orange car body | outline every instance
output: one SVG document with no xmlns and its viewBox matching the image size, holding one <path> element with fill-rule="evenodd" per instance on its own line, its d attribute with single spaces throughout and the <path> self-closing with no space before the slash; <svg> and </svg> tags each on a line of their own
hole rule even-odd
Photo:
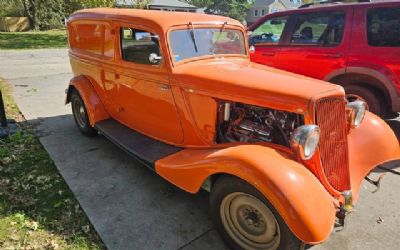
<svg viewBox="0 0 400 250">
<path fill-rule="evenodd" d="M 307 243 L 316 244 L 326 240 L 332 230 L 337 210 L 345 202 L 338 183 L 346 177 L 353 194 L 353 203 L 357 201 L 360 185 L 365 176 L 377 165 L 400 159 L 399 143 L 392 130 L 378 116 L 368 113 L 360 127 L 351 130 L 344 122 L 344 109 L 322 110 L 320 104 L 325 100 L 344 100 L 345 94 L 340 86 L 308 78 L 250 62 L 248 50 L 242 55 L 206 56 L 179 61 L 173 59 L 169 37 L 172 30 L 189 28 L 189 22 L 197 27 L 213 27 L 220 28 L 222 23 L 246 36 L 246 31 L 239 22 L 225 17 L 197 14 L 117 9 L 93 9 L 76 12 L 67 22 L 69 38 L 69 56 L 74 77 L 71 81 L 68 93 L 74 88 L 79 92 L 88 110 L 89 119 L 92 126 L 103 120 L 111 118 L 140 133 L 168 144 L 183 148 L 178 152 L 158 160 L 155 164 L 155 171 L 173 184 L 191 193 L 195 193 L 215 176 L 222 174 L 234 175 L 246 181 L 258 189 L 273 205 L 297 237 Z M 300 160 L 289 147 L 268 143 L 246 143 L 240 142 L 216 143 L 217 131 L 218 107 L 220 99 L 290 112 L 304 116 L 304 124 L 315 124 L 325 119 L 325 135 L 322 127 L 321 146 L 310 160 Z M 121 57 L 120 28 L 125 26 L 149 30 L 158 36 L 163 59 L 160 65 L 142 65 L 124 61 Z M 102 39 L 100 44 L 88 34 L 77 34 L 77 25 L 96 25 L 95 35 Z M 333 166 L 339 170 L 332 169 L 332 162 L 341 166 Z"/>
</svg>

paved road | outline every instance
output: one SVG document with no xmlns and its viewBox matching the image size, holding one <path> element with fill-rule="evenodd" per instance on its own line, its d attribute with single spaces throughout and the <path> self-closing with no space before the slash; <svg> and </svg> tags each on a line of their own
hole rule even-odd
<svg viewBox="0 0 400 250">
<path fill-rule="evenodd" d="M 214 229 L 210 221 L 207 208 L 207 194 L 203 192 L 197 195 L 186 194 L 144 168 L 138 163 L 102 137 L 89 139 L 80 135 L 73 122 L 69 106 L 64 106 L 64 90 L 71 75 L 66 50 L 56 50 L 14 51 L 0 51 L 0 76 L 12 84 L 16 101 L 26 119 L 38 125 L 40 139 L 101 237 L 108 249 L 227 249 Z M 397 249 L 400 244 L 400 216 L 399 212 L 400 202 L 398 194 L 400 190 L 400 177 L 388 173 L 383 180 L 380 192 L 372 194 L 373 186 L 367 183 L 362 184 L 361 197 L 356 212 L 352 214 L 345 230 L 339 233 L 333 233 L 327 242 L 310 249 Z M 400 133 L 400 121 L 391 121 L 391 125 Z M 380 217 L 383 223 L 376 222 Z"/>
</svg>

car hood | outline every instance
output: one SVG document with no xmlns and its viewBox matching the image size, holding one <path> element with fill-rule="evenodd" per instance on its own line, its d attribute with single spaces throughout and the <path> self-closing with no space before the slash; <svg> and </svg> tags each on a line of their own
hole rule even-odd
<svg viewBox="0 0 400 250">
<path fill-rule="evenodd" d="M 187 91 L 192 93 L 196 91 L 205 93 L 223 99 L 259 105 L 300 112 L 299 109 L 305 109 L 311 100 L 315 100 L 327 96 L 344 96 L 344 91 L 342 87 L 333 84 L 280 70 L 251 62 L 246 59 L 226 59 L 211 59 L 194 61 L 176 66 L 173 70 L 173 81 Z"/>
</svg>

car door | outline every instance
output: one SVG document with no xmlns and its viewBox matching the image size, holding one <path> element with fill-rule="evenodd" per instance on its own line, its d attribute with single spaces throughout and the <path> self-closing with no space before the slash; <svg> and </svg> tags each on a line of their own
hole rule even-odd
<svg viewBox="0 0 400 250">
<path fill-rule="evenodd" d="M 288 21 L 288 16 L 273 16 L 275 17 L 268 18 L 255 27 L 252 27 L 251 34 L 249 40 L 250 46 L 254 46 L 254 52 L 250 54 L 251 60 L 254 62 L 266 65 L 268 66 L 277 67 L 277 57 L 280 47 L 285 28 Z"/>
<path fill-rule="evenodd" d="M 164 54 L 159 45 L 159 36 L 146 27 L 128 24 L 118 26 L 120 55 L 119 56 L 120 65 L 116 70 L 115 82 L 117 86 L 117 90 L 111 93 L 114 101 L 119 106 L 117 118 L 121 123 L 135 130 L 152 137 L 167 142 L 179 144 L 183 139 L 183 133 L 178 115 L 169 81 L 169 74 L 162 58 Z"/>
<path fill-rule="evenodd" d="M 277 68 L 323 80 L 329 73 L 339 69 L 345 69 L 350 36 L 352 15 L 351 9 L 345 9 L 343 10 L 322 11 L 298 14 L 294 15 L 287 33 L 285 40 L 277 58 Z"/>
</svg>

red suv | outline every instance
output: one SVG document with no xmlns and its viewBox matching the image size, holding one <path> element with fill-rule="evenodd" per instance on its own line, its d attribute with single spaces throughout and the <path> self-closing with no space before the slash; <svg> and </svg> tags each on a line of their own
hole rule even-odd
<svg viewBox="0 0 400 250">
<path fill-rule="evenodd" d="M 382 116 L 391 112 L 400 112 L 400 1 L 379 1 L 381 2 L 347 4 L 341 3 L 310 5 L 303 6 L 298 9 L 274 13 L 263 17 L 250 27 L 250 43 L 253 52 L 251 56 L 252 61 L 296 73 L 342 85 L 345 89 L 347 94 L 360 96 L 367 102 L 371 111 Z"/>
</svg>

